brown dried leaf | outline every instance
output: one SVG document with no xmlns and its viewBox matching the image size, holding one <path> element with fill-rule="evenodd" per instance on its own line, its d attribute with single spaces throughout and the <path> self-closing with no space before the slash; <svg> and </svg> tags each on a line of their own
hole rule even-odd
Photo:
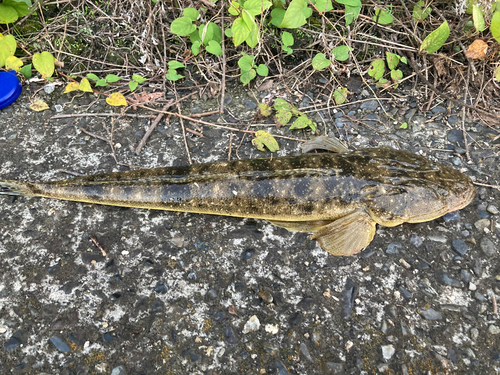
<svg viewBox="0 0 500 375">
<path fill-rule="evenodd" d="M 486 57 L 487 49 L 488 51 L 488 44 L 483 41 L 479 39 L 476 39 L 469 47 L 466 53 L 466 57 L 468 58 L 475 59 L 482 59 Z"/>
<path fill-rule="evenodd" d="M 234 305 L 230 305 L 228 308 L 228 310 L 229 314 L 237 316 L 238 314 L 235 306 Z"/>
</svg>

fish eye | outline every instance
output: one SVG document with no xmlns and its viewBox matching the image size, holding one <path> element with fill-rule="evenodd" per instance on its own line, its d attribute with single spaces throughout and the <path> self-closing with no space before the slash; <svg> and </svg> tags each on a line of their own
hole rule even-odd
<svg viewBox="0 0 500 375">
<path fill-rule="evenodd" d="M 445 197 L 449 195 L 449 192 L 445 189 L 440 189 L 440 194 Z"/>
</svg>

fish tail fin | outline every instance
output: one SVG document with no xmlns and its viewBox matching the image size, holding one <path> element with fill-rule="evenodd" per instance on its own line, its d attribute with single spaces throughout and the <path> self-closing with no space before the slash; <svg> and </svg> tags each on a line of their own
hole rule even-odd
<svg viewBox="0 0 500 375">
<path fill-rule="evenodd" d="M 0 179 L 0 195 L 23 196 L 33 196 L 35 195 L 32 188 L 30 184 L 25 182 L 9 180 L 4 180 Z"/>
</svg>

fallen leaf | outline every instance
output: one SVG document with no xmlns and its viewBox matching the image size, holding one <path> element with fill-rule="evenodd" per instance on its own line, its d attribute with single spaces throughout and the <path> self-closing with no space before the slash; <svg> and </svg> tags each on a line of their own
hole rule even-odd
<svg viewBox="0 0 500 375">
<path fill-rule="evenodd" d="M 14 56 L 10 56 L 6 58 L 5 62 L 5 66 L 6 70 L 13 70 L 17 72 L 19 72 L 23 63 L 20 59 Z"/>
<path fill-rule="evenodd" d="M 112 106 L 126 106 L 128 105 L 126 100 L 124 96 L 120 93 L 118 92 L 114 92 L 116 93 L 112 93 L 107 99 L 106 97 L 106 103 Z"/>
<path fill-rule="evenodd" d="M 237 313 L 236 307 L 234 305 L 230 305 L 228 308 L 228 310 L 229 314 L 233 315 L 237 315 L 235 316 L 239 315 Z"/>
<path fill-rule="evenodd" d="M 78 88 L 79 90 L 84 92 L 88 92 L 92 93 L 93 91 L 90 85 L 90 83 L 87 78 L 83 78 L 80 83 Z"/>
<path fill-rule="evenodd" d="M 81 85 L 77 82 L 70 82 L 66 87 L 64 93 L 68 93 L 74 91 L 79 90 L 79 85 Z"/>
<path fill-rule="evenodd" d="M 44 101 L 40 99 L 37 99 L 33 101 L 33 103 L 28 107 L 31 109 L 37 112 L 38 112 L 49 109 L 49 107 Z"/>
<path fill-rule="evenodd" d="M 488 51 L 488 44 L 483 41 L 479 39 L 476 39 L 469 47 L 466 53 L 466 57 L 468 58 L 475 59 L 482 59 L 486 57 L 487 49 Z"/>
</svg>

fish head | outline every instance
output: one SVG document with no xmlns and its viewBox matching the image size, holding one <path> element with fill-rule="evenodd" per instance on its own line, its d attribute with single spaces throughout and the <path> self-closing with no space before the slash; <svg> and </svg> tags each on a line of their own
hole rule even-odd
<svg viewBox="0 0 500 375">
<path fill-rule="evenodd" d="M 386 226 L 395 226 L 404 222 L 415 223 L 430 221 L 451 212 L 462 209 L 472 201 L 476 193 L 476 189 L 471 179 L 462 173 L 450 167 L 435 163 L 421 156 L 404 152 L 395 152 L 389 157 L 385 156 L 388 161 L 380 164 L 380 175 L 371 192 L 365 196 L 368 202 L 369 210 L 373 219 L 380 224 Z"/>
</svg>

